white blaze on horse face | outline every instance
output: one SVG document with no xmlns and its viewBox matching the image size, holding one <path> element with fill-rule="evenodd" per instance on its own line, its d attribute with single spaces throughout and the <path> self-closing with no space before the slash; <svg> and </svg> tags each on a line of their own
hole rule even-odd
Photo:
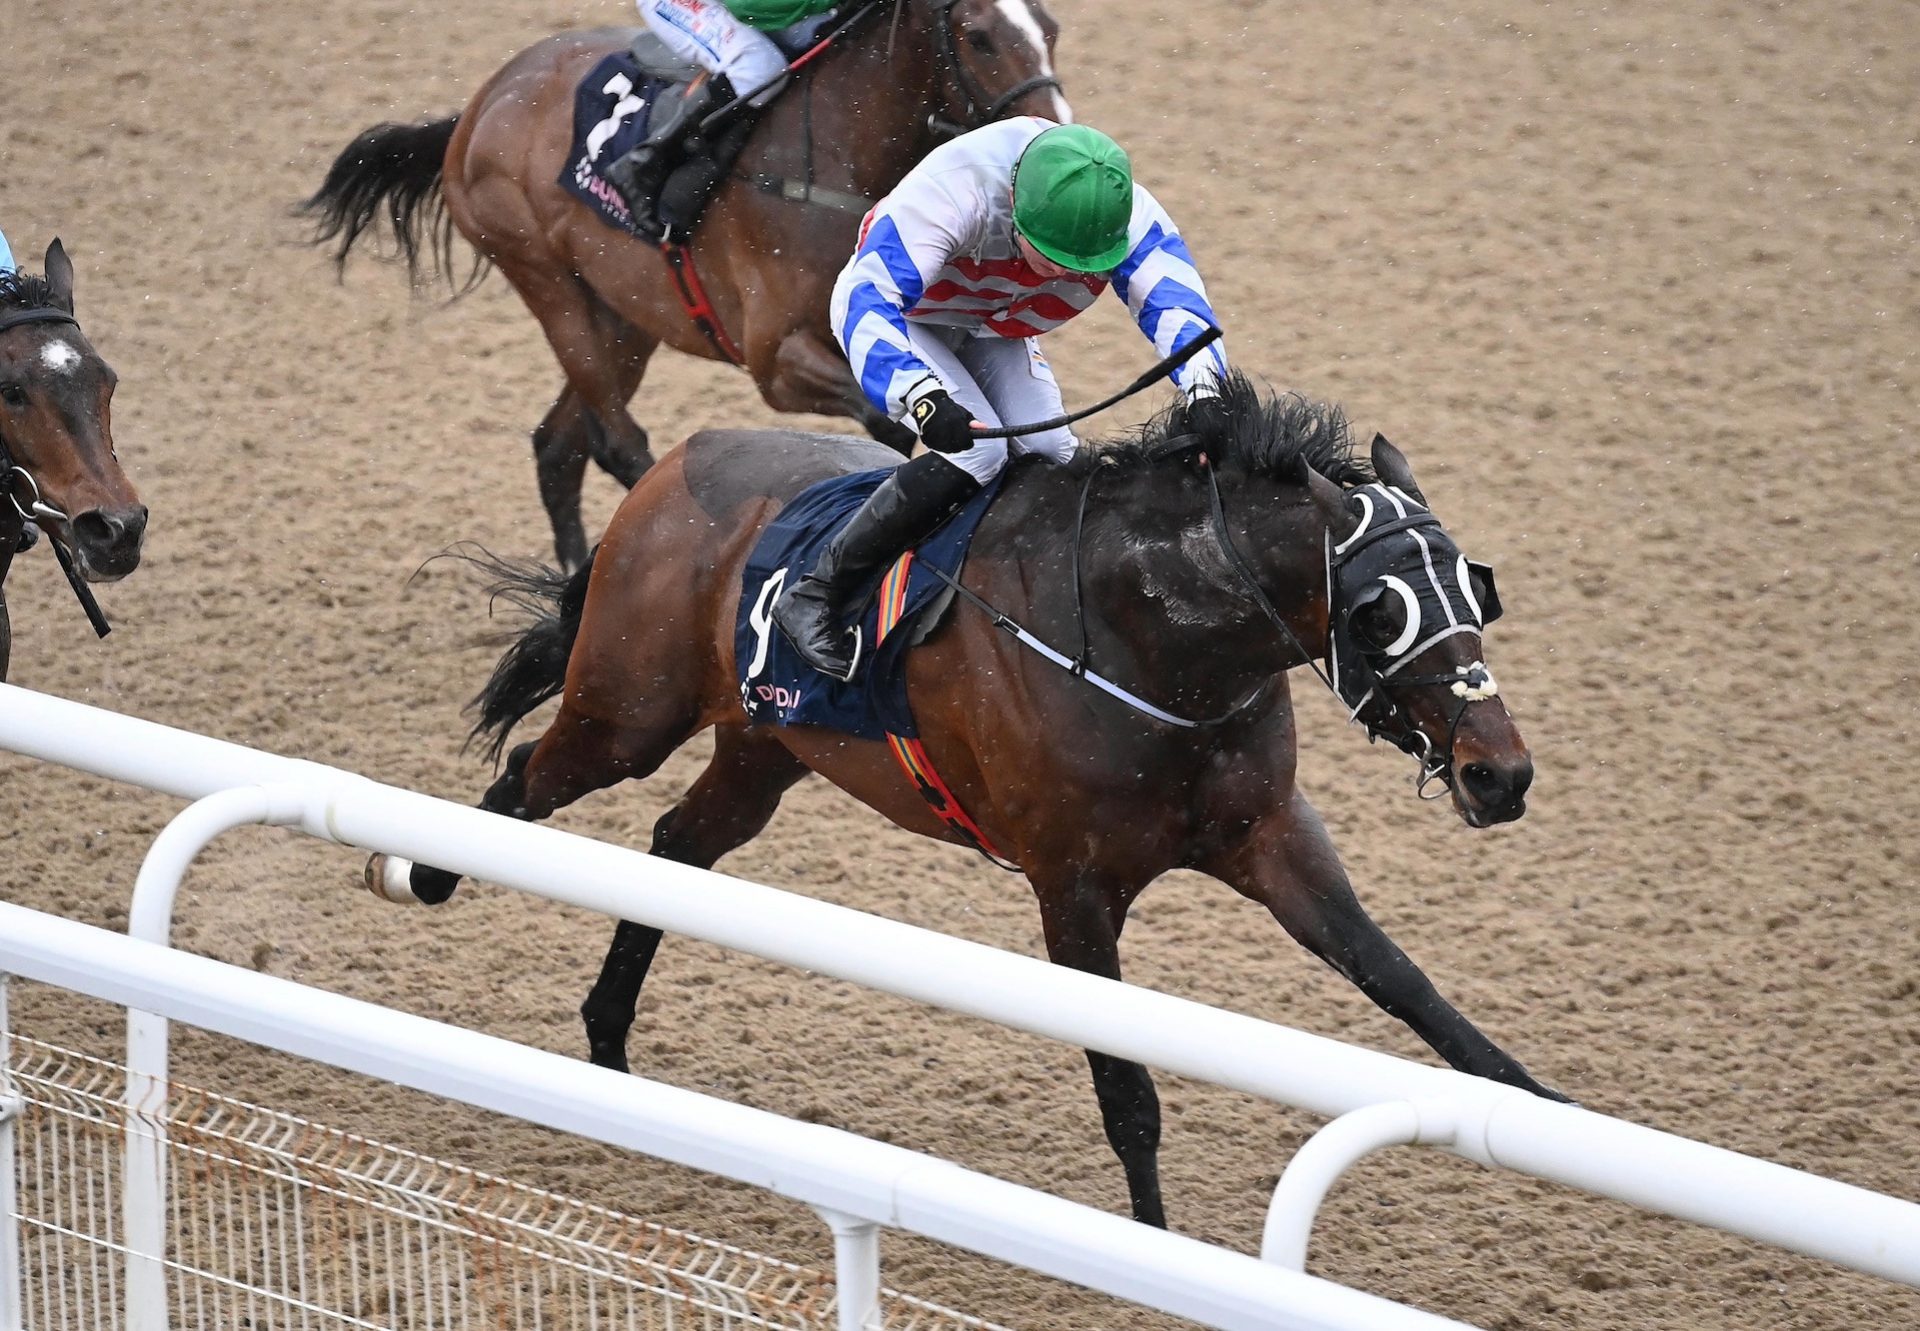
<svg viewBox="0 0 1920 1331">
<path fill-rule="evenodd" d="M 46 369 L 55 373 L 72 374 L 81 362 L 82 357 L 71 345 L 61 340 L 55 339 L 44 344 L 41 353 L 41 362 Z"/>
<path fill-rule="evenodd" d="M 1009 25 L 1021 34 L 1022 39 L 1032 47 L 1039 75 L 1052 78 L 1055 72 L 1043 29 L 1032 11 L 1028 0 L 995 0 L 995 6 Z M 1056 89 L 1048 89 L 1047 94 L 1053 102 L 1055 110 L 1051 118 L 1061 124 L 1072 123 L 1073 117 L 1071 109 L 1062 93 Z"/>
</svg>

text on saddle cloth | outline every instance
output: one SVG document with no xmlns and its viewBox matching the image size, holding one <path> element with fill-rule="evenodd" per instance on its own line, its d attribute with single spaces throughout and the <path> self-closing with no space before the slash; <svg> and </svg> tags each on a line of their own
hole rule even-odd
<svg viewBox="0 0 1920 1331">
<path fill-rule="evenodd" d="M 636 233 L 630 211 L 618 192 L 604 178 L 604 171 L 646 138 L 653 111 L 665 99 L 681 96 L 684 86 L 702 71 L 677 59 L 652 35 L 642 29 L 629 49 L 612 53 L 596 64 L 575 90 L 573 137 L 558 184 L 590 207 L 607 225 L 629 234 Z M 679 232 L 690 232 L 709 196 L 744 144 L 744 135 L 720 132 L 714 146 L 724 161 L 694 160 L 682 165 L 662 189 L 663 200 L 676 200 L 674 221 Z M 829 13 L 771 35 L 789 58 L 809 47 L 835 17 Z"/>
<path fill-rule="evenodd" d="M 655 105 L 664 96 L 679 96 L 679 85 L 668 79 L 644 72 L 631 53 L 621 50 L 599 61 L 576 91 L 572 145 L 558 183 L 590 207 L 610 226 L 627 233 L 635 231 L 631 213 L 617 191 L 603 178 L 605 170 L 645 139 Z"/>
<path fill-rule="evenodd" d="M 804 663 L 771 620 L 772 606 L 782 591 L 807 573 L 829 539 L 845 524 L 893 469 L 883 468 L 834 477 L 804 489 L 789 502 L 761 536 L 747 562 L 737 611 L 735 645 L 742 700 L 751 724 L 818 726 L 864 739 L 918 736 L 906 690 L 905 661 L 922 617 L 946 604 L 949 589 L 935 569 L 957 576 L 976 530 L 1001 485 L 998 477 L 917 548 L 902 587 L 891 574 L 881 579 L 886 595 L 868 597 L 859 628 L 867 649 L 851 683 L 820 675 Z"/>
</svg>

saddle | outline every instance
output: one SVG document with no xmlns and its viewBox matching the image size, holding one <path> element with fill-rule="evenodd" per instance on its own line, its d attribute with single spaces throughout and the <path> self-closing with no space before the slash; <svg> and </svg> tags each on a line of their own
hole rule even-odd
<svg viewBox="0 0 1920 1331">
<path fill-rule="evenodd" d="M 890 466 L 830 477 L 795 494 L 761 535 L 745 566 L 735 620 L 736 663 L 741 699 L 751 725 L 818 726 L 860 738 L 918 737 L 904 680 L 906 655 L 937 627 L 954 597 L 942 573 L 957 578 L 978 527 L 1001 488 L 1004 472 L 882 576 L 865 596 L 858 627 L 871 649 L 862 653 L 862 664 L 851 683 L 813 672 L 771 622 L 771 606 L 785 588 L 812 567 L 822 549 L 893 470 Z"/>
</svg>

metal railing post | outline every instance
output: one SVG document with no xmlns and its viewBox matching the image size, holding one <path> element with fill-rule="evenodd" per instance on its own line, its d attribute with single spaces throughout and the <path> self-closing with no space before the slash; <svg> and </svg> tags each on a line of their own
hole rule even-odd
<svg viewBox="0 0 1920 1331">
<path fill-rule="evenodd" d="M 12 1077 L 10 1025 L 8 1003 L 10 976 L 0 971 L 0 1331 L 22 1331 L 25 1322 L 22 1300 L 22 1262 L 17 1185 L 17 1122 L 25 1103 L 15 1090 Z"/>
<path fill-rule="evenodd" d="M 127 1020 L 127 1071 L 123 1199 L 126 1248 L 125 1331 L 168 1331 L 165 1269 L 167 1196 L 165 1170 L 166 1118 L 168 1108 L 169 1026 L 166 1018 L 130 1007 Z M 128 935 L 163 946 L 169 945 L 174 902 L 184 874 L 201 851 L 221 833 L 249 824 L 298 822 L 305 806 L 305 791 L 292 786 L 246 786 L 209 794 L 175 816 L 152 843 L 137 876 L 129 910 Z"/>
<path fill-rule="evenodd" d="M 836 1331 L 872 1331 L 879 1326 L 879 1226 L 874 1222 L 826 1208 L 815 1208 L 834 1233 L 836 1273 Z"/>
</svg>

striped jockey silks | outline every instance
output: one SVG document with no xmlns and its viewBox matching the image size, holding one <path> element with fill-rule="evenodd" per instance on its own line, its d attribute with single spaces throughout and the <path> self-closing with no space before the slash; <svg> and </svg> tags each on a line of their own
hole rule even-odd
<svg viewBox="0 0 1920 1331">
<path fill-rule="evenodd" d="M 957 138 L 930 153 L 865 218 L 857 251 L 837 282 L 831 306 L 831 322 L 866 396 L 879 409 L 897 418 L 915 387 L 936 374 L 913 350 L 908 321 L 970 328 L 982 334 L 1022 339 L 1051 331 L 1086 309 L 1110 283 L 1161 356 L 1171 355 L 1217 321 L 1192 258 L 1170 217 L 1147 189 L 1135 184 L 1130 255 L 1107 277 L 1076 274 L 1050 280 L 1036 275 L 1021 259 L 1014 241 L 1011 192 L 1015 165 L 1028 143 L 1053 123 L 1035 116 L 995 123 Z M 1174 374 L 1176 382 L 1188 391 L 1209 383 L 1228 368 L 1218 341 Z"/>
</svg>

